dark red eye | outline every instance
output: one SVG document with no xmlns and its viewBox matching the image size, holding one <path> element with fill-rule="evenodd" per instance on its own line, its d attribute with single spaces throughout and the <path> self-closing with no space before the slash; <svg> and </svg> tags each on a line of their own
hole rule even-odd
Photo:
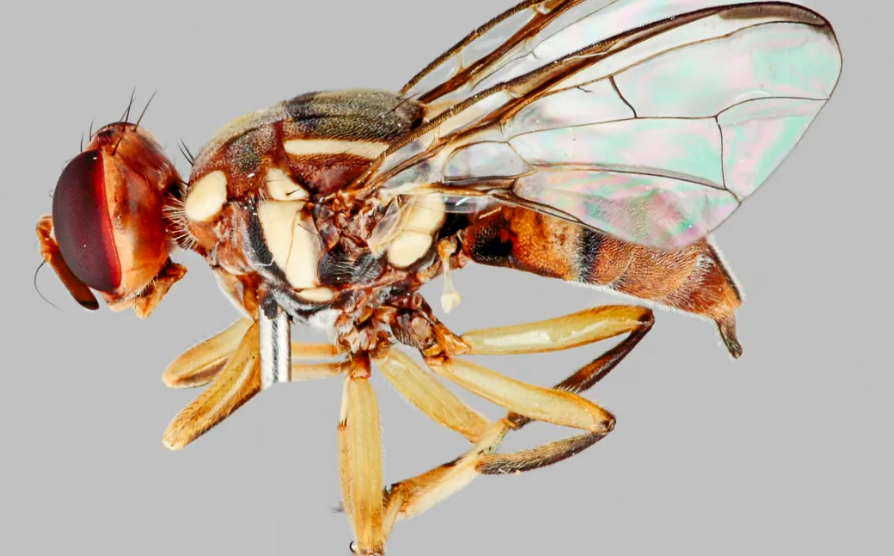
<svg viewBox="0 0 894 556">
<path fill-rule="evenodd" d="M 56 239 L 63 258 L 76 276 L 91 288 L 105 292 L 115 292 L 121 281 L 121 268 L 106 200 L 102 155 L 96 151 L 88 151 L 80 154 L 67 165 L 59 179 L 53 198 L 52 213 Z"/>
</svg>

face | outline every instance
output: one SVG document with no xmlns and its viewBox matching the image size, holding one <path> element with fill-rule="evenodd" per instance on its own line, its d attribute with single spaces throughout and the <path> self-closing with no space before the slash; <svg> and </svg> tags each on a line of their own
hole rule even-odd
<svg viewBox="0 0 894 556">
<path fill-rule="evenodd" d="M 59 254 L 75 279 L 99 293 L 116 311 L 132 306 L 135 299 L 145 292 L 168 265 L 172 244 L 170 232 L 171 226 L 165 215 L 165 206 L 177 192 L 180 181 L 176 171 L 152 136 L 134 124 L 114 123 L 99 130 L 85 150 L 68 163 L 58 181 L 53 198 L 52 221 Z"/>
</svg>

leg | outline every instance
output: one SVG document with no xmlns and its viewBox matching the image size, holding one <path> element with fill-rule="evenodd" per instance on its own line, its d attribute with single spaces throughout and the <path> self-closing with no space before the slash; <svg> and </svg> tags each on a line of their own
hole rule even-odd
<svg viewBox="0 0 894 556">
<path fill-rule="evenodd" d="M 309 363 L 292 363 L 291 367 L 290 378 L 290 382 L 300 382 L 328 378 L 347 373 L 350 368 L 350 362 L 341 362 Z"/>
<path fill-rule="evenodd" d="M 99 306 L 96 298 L 88 286 L 75 276 L 62 257 L 57 242 L 52 236 L 53 226 L 52 216 L 46 215 L 39 219 L 36 229 L 42 258 L 53 270 L 74 299 L 82 306 L 91 310 L 96 310 Z"/>
<path fill-rule="evenodd" d="M 639 332 L 646 314 L 651 318 L 651 314 L 646 309 L 623 307 L 603 307 L 584 311 L 544 322 L 470 332 L 454 341 L 464 353 L 479 354 L 503 354 L 566 349 L 633 331 L 637 339 L 624 341 L 623 345 L 633 347 L 645 332 Z M 398 350 L 390 350 L 386 354 L 375 359 L 377 366 L 390 383 L 410 402 L 434 421 L 462 434 L 474 444 L 486 429 L 486 423 L 481 415 L 462 402 L 409 358 Z M 609 355 L 621 353 L 617 348 L 590 364 L 603 368 L 618 362 L 607 359 Z M 580 391 L 590 386 L 575 390 L 570 388 L 576 375 L 557 388 L 566 392 Z M 518 382 L 496 377 L 504 385 L 519 387 Z M 549 342 L 532 343 L 531 339 L 537 340 L 545 337 Z M 550 398 L 564 396 L 540 391 Z M 500 383 L 494 389 L 500 394 Z M 550 334 L 538 334 L 546 329 Z M 513 397 L 502 391 L 503 397 Z M 524 392 L 528 388 L 522 384 L 521 388 Z M 527 338 L 528 342 L 519 342 Z"/>
<path fill-rule="evenodd" d="M 427 359 L 426 362 L 432 370 L 477 395 L 511 411 L 529 418 L 559 425 L 585 430 L 589 432 L 605 434 L 611 431 L 614 425 L 614 418 L 599 406 L 575 394 L 531 385 L 506 377 L 476 364 L 458 359 Z"/>
<path fill-rule="evenodd" d="M 559 351 L 585 345 L 651 326 L 653 321 L 652 313 L 649 309 L 636 306 L 604 306 L 588 309 L 557 318 L 531 323 L 472 331 L 463 334 L 460 338 L 471 348 L 466 355 L 491 355 L 524 354 Z"/>
<path fill-rule="evenodd" d="M 579 453 L 601 439 L 605 435 L 584 434 L 553 442 L 528 450 L 512 453 L 494 453 L 483 456 L 477 468 L 480 473 L 489 475 L 528 471 L 553 464 Z M 627 338 L 598 358 L 583 367 L 565 380 L 556 385 L 553 389 L 576 393 L 582 393 L 606 376 L 642 339 L 652 326 L 651 315 L 649 321 L 631 332 Z M 531 422 L 530 418 L 511 412 L 505 417 L 512 425 L 513 430 L 519 430 Z"/>
<path fill-rule="evenodd" d="M 427 371 L 418 365 L 407 355 L 396 349 L 391 349 L 384 355 L 373 360 L 377 368 L 393 387 L 406 399 L 435 422 L 459 433 L 473 443 L 482 438 L 489 425 L 486 418 L 463 402 Z"/>
<path fill-rule="evenodd" d="M 562 383 L 555 389 L 546 389 L 525 384 L 460 359 L 442 356 L 426 358 L 426 363 L 436 372 L 478 395 L 514 412 L 513 421 L 525 417 L 586 430 L 593 433 L 607 433 L 611 428 L 612 418 L 604 410 L 575 394 L 595 382 L 592 376 L 595 369 L 611 368 L 635 346 L 652 325 L 653 317 L 649 309 L 626 306 L 608 306 L 586 310 L 559 318 L 533 323 L 470 332 L 459 337 L 468 347 L 467 353 L 475 355 L 529 353 L 569 349 L 626 333 L 632 334 L 627 340 Z"/>
<path fill-rule="evenodd" d="M 216 375 L 208 388 L 176 416 L 163 435 L 163 442 L 168 449 L 176 450 L 181 449 L 225 418 L 259 392 L 260 388 L 260 370 L 258 340 L 258 327 L 256 323 L 252 323 L 245 332 L 238 347 L 221 371 Z"/>
<path fill-rule="evenodd" d="M 210 383 L 224 367 L 228 359 L 232 357 L 246 331 L 252 323 L 251 319 L 244 318 L 235 322 L 223 331 L 194 346 L 175 359 L 167 368 L 162 377 L 163 383 L 170 388 L 185 388 L 201 386 Z M 337 347 L 330 344 L 308 344 L 297 342 L 291 342 L 292 361 L 291 381 L 300 381 L 333 376 L 342 372 L 337 363 L 311 365 L 294 362 L 297 360 L 312 360 L 329 359 L 338 355 Z"/>
<path fill-rule="evenodd" d="M 405 519 L 422 512 L 456 492 L 480 474 L 498 474 L 527 471 L 553 464 L 579 453 L 605 436 L 607 432 L 590 432 L 550 443 L 533 449 L 508 454 L 494 453 L 506 433 L 523 428 L 532 418 L 511 411 L 506 417 L 493 422 L 477 444 L 460 458 L 413 478 L 392 485 L 386 493 L 385 528 L 386 537 L 397 519 Z M 499 346 L 491 349 L 496 353 L 524 353 L 524 343 L 518 339 L 525 332 L 539 332 L 544 334 L 529 334 L 532 338 L 553 337 L 555 344 L 533 343 L 534 350 L 566 349 L 583 344 L 580 337 L 585 337 L 591 342 L 625 333 L 630 333 L 623 341 L 554 387 L 554 390 L 571 393 L 581 393 L 606 376 L 639 342 L 651 328 L 654 318 L 649 310 L 637 307 L 606 307 L 533 324 L 474 332 L 462 337 L 478 354 L 485 354 L 484 345 Z M 514 383 L 513 388 L 519 388 L 522 383 Z"/>
<path fill-rule="evenodd" d="M 175 417 L 164 434 L 163 443 L 172 450 L 181 449 L 227 417 L 261 390 L 259 340 L 258 325 L 245 318 L 233 324 L 226 330 L 186 352 L 169 367 L 163 378 L 168 385 L 174 387 L 196 386 L 207 380 L 211 381 L 210 386 Z M 331 377 L 346 372 L 346 362 L 327 362 L 314 364 L 296 363 L 291 364 L 291 381 L 300 381 Z M 241 332 L 241 339 L 233 352 L 226 348 L 236 341 Z M 318 345 L 310 345 L 310 352 L 322 352 Z M 212 369 L 208 373 L 202 369 Z"/>
<path fill-rule="evenodd" d="M 363 556 L 381 556 L 384 552 L 382 478 L 382 465 L 378 413 L 375 395 L 369 383 L 369 359 L 356 358 L 345 383 L 341 413 L 337 431 L 341 484 L 344 506 L 356 540 L 352 545 L 352 551 Z"/>
<path fill-rule="evenodd" d="M 241 340 L 253 322 L 249 319 L 242 318 L 231 325 L 225 330 L 194 346 L 176 358 L 163 373 L 162 380 L 165 385 L 170 388 L 184 388 L 202 386 L 211 382 L 224 367 L 227 361 L 233 356 Z"/>
</svg>

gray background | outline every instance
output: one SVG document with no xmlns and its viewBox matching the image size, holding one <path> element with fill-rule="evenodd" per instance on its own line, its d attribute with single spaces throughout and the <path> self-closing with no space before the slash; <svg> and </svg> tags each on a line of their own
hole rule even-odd
<svg viewBox="0 0 894 556">
<path fill-rule="evenodd" d="M 194 150 L 228 119 L 309 90 L 359 87 L 395 88 L 474 27 L 511 5 L 512 0 L 329 2 L 81 2 L 0 7 L 0 58 L 2 62 L 2 235 L 7 250 L 3 275 L 3 382 L 0 407 L 0 552 L 7 554 L 345 554 L 351 535 L 343 516 L 329 512 L 339 499 L 334 435 L 341 386 L 338 380 L 282 386 L 257 397 L 218 428 L 178 454 L 163 449 L 159 437 L 169 421 L 198 391 L 167 391 L 158 379 L 166 364 L 188 346 L 226 326 L 236 316 L 198 257 L 180 254 L 190 272 L 147 322 L 103 309 L 93 315 L 79 309 L 48 269 L 38 276 L 39 287 L 63 312 L 40 300 L 31 283 L 39 258 L 33 230 L 37 218 L 51 209 L 50 191 L 93 117 L 99 125 L 118 118 L 134 85 L 139 106 L 158 90 L 145 122 L 185 172 L 176 144 L 182 138 Z M 708 323 L 676 314 L 659 313 L 656 327 L 631 357 L 590 395 L 619 416 L 616 432 L 580 457 L 528 475 L 479 479 L 463 492 L 413 521 L 398 523 L 388 549 L 393 555 L 488 554 L 891 554 L 892 493 L 890 318 L 892 179 L 890 14 L 882 2 L 819 0 L 811 3 L 835 24 L 846 66 L 839 89 L 804 141 L 763 190 L 718 232 L 717 239 L 747 295 L 738 316 L 745 356 L 733 363 Z M 497 269 L 469 268 L 454 276 L 464 301 L 445 321 L 456 330 L 544 318 L 619 299 L 545 279 Z M 466 448 L 461 438 L 430 423 L 375 376 L 382 414 L 386 482 L 392 482 L 451 459 Z M 597 353 L 591 350 L 488 361 L 494 368 L 540 384 L 551 384 Z M 559 431 L 537 424 L 507 443 L 516 448 L 555 437 Z M 425 290 L 436 305 L 440 280 Z"/>
</svg>

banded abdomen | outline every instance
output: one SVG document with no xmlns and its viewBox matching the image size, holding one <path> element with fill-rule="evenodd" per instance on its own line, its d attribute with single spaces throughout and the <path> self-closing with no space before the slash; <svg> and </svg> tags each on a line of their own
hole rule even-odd
<svg viewBox="0 0 894 556">
<path fill-rule="evenodd" d="M 601 287 L 660 305 L 710 319 L 716 322 L 728 349 L 736 357 L 741 354 L 741 347 L 736 340 L 734 311 L 742 303 L 738 287 L 713 246 L 703 239 L 680 251 L 662 251 L 625 242 L 583 226 L 524 208 L 506 206 L 473 222 L 459 234 L 463 252 L 477 263 L 520 270 L 544 276 Z"/>
</svg>

